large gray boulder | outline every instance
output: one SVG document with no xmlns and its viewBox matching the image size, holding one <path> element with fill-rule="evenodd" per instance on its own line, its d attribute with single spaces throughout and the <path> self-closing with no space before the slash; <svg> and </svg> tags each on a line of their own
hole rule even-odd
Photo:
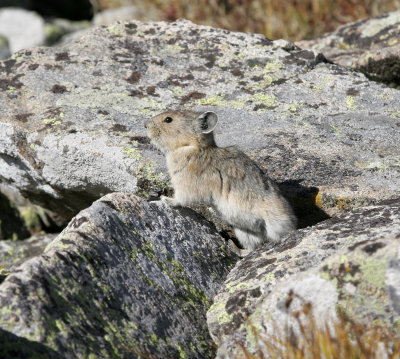
<svg viewBox="0 0 400 359">
<path fill-rule="evenodd" d="M 24 240 L 0 240 L 0 275 L 5 276 L 12 272 L 25 261 L 41 254 L 49 243 L 56 237 L 56 234 L 36 234 Z"/>
<path fill-rule="evenodd" d="M 35 357 L 44 352 L 44 358 L 134 358 L 139 356 L 163 358 L 213 358 L 214 348 L 206 325 L 206 312 L 213 298 L 236 259 L 211 224 L 189 209 L 172 209 L 162 202 L 149 203 L 130 194 L 114 193 L 106 196 L 78 214 L 65 229 L 47 248 L 43 254 L 24 263 L 6 278 L 0 286 L 0 343 L 9 343 L 0 347 L 1 358 Z"/>
<path fill-rule="evenodd" d="M 400 198 L 385 204 L 365 207 L 323 222 L 313 227 L 300 230 L 288 236 L 283 242 L 276 246 L 268 245 L 255 251 L 239 262 L 229 275 L 222 289 L 214 299 L 214 303 L 207 314 L 210 333 L 219 348 L 217 358 L 245 358 L 241 344 L 251 353 L 263 347 L 258 338 L 271 338 L 267 335 L 278 335 L 280 340 L 291 326 L 295 331 L 297 322 L 292 314 L 300 310 L 305 303 L 311 303 L 317 325 L 323 328 L 337 318 L 336 309 L 340 310 L 357 323 L 369 326 L 373 323 L 379 323 L 389 328 L 395 329 L 400 317 Z"/>
<path fill-rule="evenodd" d="M 146 119 L 168 108 L 185 108 L 216 111 L 221 118 L 216 136 L 219 146 L 236 145 L 253 158 L 272 177 L 281 183 L 297 207 L 299 215 L 314 217 L 300 222 L 304 225 L 326 216 L 315 204 L 329 214 L 379 200 L 399 196 L 400 180 L 399 106 L 400 92 L 369 81 L 365 76 L 334 65 L 323 63 L 323 59 L 283 41 L 270 41 L 262 35 L 232 32 L 194 24 L 188 21 L 146 23 L 132 22 L 95 28 L 78 40 L 59 48 L 34 49 L 18 53 L 16 58 L 0 63 L 0 179 L 12 185 L 33 201 L 69 218 L 104 194 L 120 190 L 147 194 L 151 192 L 162 193 L 168 186 L 168 178 L 158 172 L 165 172 L 164 157 L 150 145 L 143 124 Z"/>
<path fill-rule="evenodd" d="M 376 18 L 365 19 L 339 27 L 336 31 L 308 40 L 303 40 L 295 43 L 302 48 L 311 50 L 318 52 L 323 53 L 326 58 L 335 63 L 361 71 L 377 80 L 396 84 L 398 87 L 400 84 L 400 10 L 389 13 Z"/>
<path fill-rule="evenodd" d="M 46 37 L 45 30 L 45 23 L 42 17 L 35 12 L 17 8 L 5 8 L 0 10 L 0 35 L 5 36 L 8 40 L 8 42 L 11 53 L 36 46 L 43 45 L 45 42 Z"/>
</svg>

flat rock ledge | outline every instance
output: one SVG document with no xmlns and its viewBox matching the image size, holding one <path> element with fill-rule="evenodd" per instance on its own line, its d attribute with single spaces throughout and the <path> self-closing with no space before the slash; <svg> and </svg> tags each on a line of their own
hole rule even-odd
<svg viewBox="0 0 400 359">
<path fill-rule="evenodd" d="M 79 213 L 59 236 L 49 245 L 43 254 L 24 263 L 5 279 L 0 288 L 0 357 L 5 358 L 25 357 L 52 358 L 131 358 L 141 356 L 152 358 L 214 358 L 214 349 L 207 329 L 206 314 L 214 296 L 236 260 L 212 225 L 189 209 L 172 209 L 162 202 L 147 202 L 131 194 L 115 193 L 106 196 L 97 201 L 89 208 Z"/>
<path fill-rule="evenodd" d="M 363 72 L 376 80 L 391 83 L 400 87 L 400 10 L 374 18 L 365 19 L 339 27 L 336 31 L 308 40 L 304 40 L 296 42 L 297 46 L 323 54 L 328 59 L 337 64 L 358 70 Z"/>
<path fill-rule="evenodd" d="M 0 181 L 14 187 L 33 202 L 69 219 L 103 195 L 112 192 L 162 193 L 169 185 L 163 156 L 150 144 L 143 123 L 150 117 L 169 108 L 175 108 L 215 111 L 221 119 L 215 135 L 219 146 L 237 146 L 256 161 L 259 166 L 278 182 L 283 183 L 301 215 L 315 205 L 330 215 L 348 209 L 400 196 L 400 92 L 369 80 L 362 74 L 326 62 L 323 58 L 283 40 L 271 41 L 259 34 L 229 32 L 181 20 L 173 23 L 132 21 L 93 28 L 82 37 L 57 48 L 37 48 L 16 53 L 14 58 L 0 62 Z M 320 218 L 314 219 L 304 224 L 316 223 Z"/>
<path fill-rule="evenodd" d="M 207 314 L 210 333 L 219 347 L 217 358 L 246 358 L 245 354 L 240 345 L 244 345 L 250 353 L 262 347 L 254 333 L 254 327 L 261 338 L 266 334 L 283 333 L 292 325 L 295 329 L 296 323 L 291 314 L 302 307 L 306 303 L 311 303 L 316 321 L 321 325 L 336 319 L 336 309 L 341 310 L 356 322 L 365 324 L 378 323 L 395 330 L 400 317 L 400 198 L 385 204 L 366 207 L 325 221 L 313 227 L 300 230 L 288 236 L 284 242 L 274 248 L 260 248 L 239 262 L 229 275 L 222 289 L 214 299 L 214 303 Z M 291 300 L 290 307 L 286 304 Z"/>
</svg>

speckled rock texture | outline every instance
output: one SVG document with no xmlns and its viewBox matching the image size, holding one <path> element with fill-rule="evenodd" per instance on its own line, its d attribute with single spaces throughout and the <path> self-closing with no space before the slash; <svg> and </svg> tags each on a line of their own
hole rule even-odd
<svg viewBox="0 0 400 359">
<path fill-rule="evenodd" d="M 222 146 L 236 145 L 257 161 L 260 167 L 285 187 L 302 214 L 315 203 L 329 214 L 375 201 L 399 196 L 400 180 L 400 92 L 370 81 L 363 75 L 323 62 L 323 58 L 283 41 L 270 41 L 261 35 L 231 32 L 182 21 L 171 23 L 142 23 L 133 21 L 127 23 L 95 28 L 79 39 L 59 48 L 34 49 L 17 53 L 14 58 L 0 63 L 0 180 L 16 187 L 31 200 L 64 216 L 70 218 L 102 195 L 112 191 L 151 192 L 162 193 L 168 186 L 168 178 L 158 172 L 165 172 L 165 158 L 150 145 L 143 126 L 146 119 L 168 108 L 184 108 L 215 111 L 221 119 L 216 134 L 217 143 Z"/>
<path fill-rule="evenodd" d="M 4 240 L 0 241 L 0 275 L 5 276 L 12 272 L 21 264 L 25 261 L 42 253 L 46 247 L 56 236 L 56 234 L 37 234 L 39 235 L 34 235 L 27 239 L 23 240 Z"/>
<path fill-rule="evenodd" d="M 335 63 L 358 70 L 377 80 L 392 83 L 400 87 L 400 10 L 376 18 L 366 19 L 341 26 L 335 31 L 313 39 L 296 42 L 296 44 L 302 48 L 312 50 L 319 53 L 323 53 L 326 58 Z"/>
<path fill-rule="evenodd" d="M 67 227 L 47 248 L 43 254 L 26 262 L 6 278 L 0 287 L 0 326 L 14 342 L 21 343 L 21 347 L 13 346 L 14 359 L 26 351 L 58 358 L 135 358 L 139 356 L 153 358 L 213 358 L 213 349 L 206 322 L 206 313 L 218 289 L 236 260 L 211 224 L 189 209 L 172 209 L 162 202 L 147 202 L 131 194 L 115 193 L 104 197 L 76 216 Z M 10 345 L 0 348 L 0 357 L 5 358 L 10 354 Z"/>
<path fill-rule="evenodd" d="M 300 230 L 288 236 L 285 241 L 276 247 L 266 246 L 253 252 L 239 262 L 229 275 L 222 289 L 214 299 L 214 303 L 207 314 L 210 333 L 219 347 L 217 358 L 245 358 L 243 350 L 239 348 L 239 343 L 243 344 L 250 352 L 259 347 L 252 328 L 256 328 L 260 335 L 281 333 L 293 324 L 294 320 L 291 314 L 307 302 L 311 302 L 316 319 L 321 325 L 336 318 L 336 309 L 342 310 L 357 322 L 368 324 L 375 322 L 382 323 L 390 327 L 396 325 L 400 318 L 400 198 L 384 204 L 365 207 L 330 219 L 312 227 Z M 287 304 L 290 298 L 294 300 Z"/>
</svg>

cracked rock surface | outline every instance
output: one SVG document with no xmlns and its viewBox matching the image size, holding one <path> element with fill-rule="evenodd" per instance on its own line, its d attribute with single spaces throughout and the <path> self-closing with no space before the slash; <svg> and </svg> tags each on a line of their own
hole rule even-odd
<svg viewBox="0 0 400 359">
<path fill-rule="evenodd" d="M 365 19 L 339 27 L 336 31 L 308 40 L 303 40 L 295 43 L 302 48 L 312 50 L 316 52 L 323 53 L 326 58 L 337 64 L 358 70 L 379 81 L 387 82 L 400 86 L 400 11 L 395 11 L 376 18 Z"/>
<path fill-rule="evenodd" d="M 158 357 L 212 358 L 214 353 L 206 322 L 206 313 L 218 289 L 236 260 L 212 225 L 190 209 L 172 209 L 162 202 L 147 202 L 129 194 L 115 193 L 104 197 L 76 216 L 67 227 L 47 248 L 43 254 L 27 261 L 11 273 L 0 286 L 0 312 L 1 342 L 0 353 L 2 358 L 28 356 L 43 354 L 43 358 L 131 358 L 140 355 Z"/>
<path fill-rule="evenodd" d="M 300 309 L 304 303 L 311 303 L 316 320 L 322 325 L 335 319 L 337 310 L 343 310 L 347 315 L 358 323 L 370 324 L 374 322 L 383 323 L 389 328 L 395 328 L 400 318 L 400 231 L 400 198 L 385 204 L 361 208 L 325 221 L 315 226 L 299 230 L 291 234 L 278 246 L 265 246 L 255 251 L 240 261 L 230 273 L 221 290 L 215 298 L 214 303 L 207 314 L 210 333 L 219 347 L 217 358 L 245 358 L 244 353 L 238 344 L 243 345 L 252 353 L 260 347 L 251 328 L 256 328 L 259 335 L 282 333 L 290 326 L 295 326 L 295 321 L 291 314 Z M 297 295 L 288 307 L 287 300 Z"/>
</svg>

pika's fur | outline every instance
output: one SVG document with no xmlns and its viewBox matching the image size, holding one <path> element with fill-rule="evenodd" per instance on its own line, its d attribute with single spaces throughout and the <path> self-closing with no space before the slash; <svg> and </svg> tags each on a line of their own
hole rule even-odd
<svg viewBox="0 0 400 359">
<path fill-rule="evenodd" d="M 243 153 L 234 147 L 222 148 L 217 147 L 214 138 L 213 131 L 217 124 L 218 118 L 216 114 L 212 112 L 197 113 L 190 111 L 167 111 L 156 116 L 145 124 L 149 136 L 154 144 L 165 153 L 169 173 L 175 193 L 173 198 L 166 198 L 173 205 L 184 206 L 197 203 L 202 203 L 213 206 L 218 213 L 230 224 L 234 227 L 236 236 L 245 249 L 252 250 L 268 240 L 276 241 L 296 227 L 296 220 L 291 208 L 287 202 L 280 193 L 276 185 L 268 177 L 264 180 L 262 172 L 254 162 Z"/>
</svg>

